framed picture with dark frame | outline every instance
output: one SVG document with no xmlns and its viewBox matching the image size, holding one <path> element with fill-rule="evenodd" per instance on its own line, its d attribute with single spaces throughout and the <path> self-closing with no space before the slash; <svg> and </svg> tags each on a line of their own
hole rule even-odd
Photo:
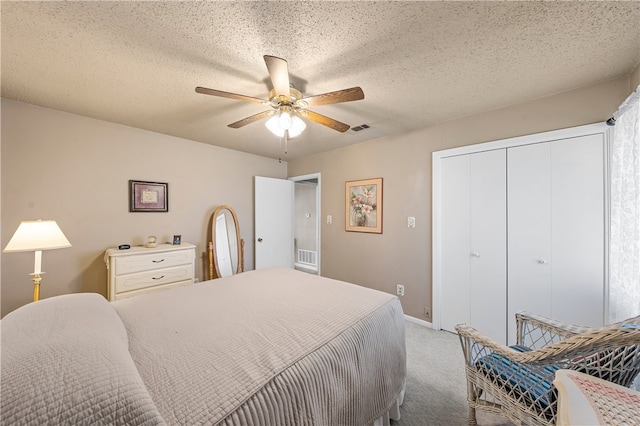
<svg viewBox="0 0 640 426">
<path fill-rule="evenodd" d="M 382 210 L 383 178 L 374 178 L 365 180 L 347 181 L 345 185 L 345 230 L 347 231 L 382 234 Z"/>
<path fill-rule="evenodd" d="M 129 180 L 129 212 L 168 212 L 168 183 L 153 182 L 133 180 Z"/>
</svg>

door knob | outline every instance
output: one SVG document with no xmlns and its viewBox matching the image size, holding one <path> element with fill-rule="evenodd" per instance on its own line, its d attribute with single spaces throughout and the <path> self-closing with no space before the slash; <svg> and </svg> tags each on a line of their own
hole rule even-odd
<svg viewBox="0 0 640 426">
<path fill-rule="evenodd" d="M 477 252 L 472 252 L 471 255 L 473 257 L 479 258 L 480 256 L 481 255 Z"/>
<path fill-rule="evenodd" d="M 545 264 L 548 262 L 544 259 L 539 259 L 538 262 L 540 264 Z"/>
<path fill-rule="evenodd" d="M 257 241 L 260 242 L 264 241 L 263 240 L 260 236 Z"/>
</svg>

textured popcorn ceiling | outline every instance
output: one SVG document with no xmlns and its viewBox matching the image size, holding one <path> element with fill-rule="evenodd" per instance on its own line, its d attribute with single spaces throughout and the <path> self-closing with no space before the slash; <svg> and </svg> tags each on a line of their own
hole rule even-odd
<svg viewBox="0 0 640 426">
<path fill-rule="evenodd" d="M 386 135 L 397 134 L 457 118 L 628 75 L 640 61 L 640 2 L 145 2 L 1 2 L 1 77 L 2 97 L 275 158 L 292 159 Z M 363 101 L 313 107 L 315 111 L 354 126 L 369 124 L 370 130 L 342 134 L 310 121 L 303 135 L 290 142 L 288 155 L 284 155 L 278 140 L 259 121 L 237 130 L 226 125 L 266 109 L 262 105 L 197 94 L 193 88 L 202 86 L 266 99 L 271 85 L 262 56 L 268 54 L 287 59 L 292 83 L 307 96 L 360 85 L 366 95 Z"/>
</svg>

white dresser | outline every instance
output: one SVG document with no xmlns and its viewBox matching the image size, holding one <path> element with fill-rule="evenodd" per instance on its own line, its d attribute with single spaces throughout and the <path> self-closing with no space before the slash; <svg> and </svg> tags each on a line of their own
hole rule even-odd
<svg viewBox="0 0 640 426">
<path fill-rule="evenodd" d="M 105 254 L 105 260 L 108 271 L 108 286 L 107 297 L 111 301 L 133 296 L 161 289 L 190 284 L 194 283 L 195 271 L 195 246 L 188 243 L 183 243 L 179 245 L 161 244 L 154 248 L 149 248 L 138 246 L 123 250 L 115 248 L 108 249 Z"/>
</svg>

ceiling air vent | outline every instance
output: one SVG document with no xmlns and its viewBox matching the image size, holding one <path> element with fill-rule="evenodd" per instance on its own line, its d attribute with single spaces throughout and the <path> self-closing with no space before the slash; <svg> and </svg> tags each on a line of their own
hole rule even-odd
<svg viewBox="0 0 640 426">
<path fill-rule="evenodd" d="M 366 124 L 362 124 L 362 125 L 351 127 L 351 129 L 350 130 L 354 132 L 359 132 L 363 130 L 371 128 L 370 127 L 370 126 Z"/>
</svg>

